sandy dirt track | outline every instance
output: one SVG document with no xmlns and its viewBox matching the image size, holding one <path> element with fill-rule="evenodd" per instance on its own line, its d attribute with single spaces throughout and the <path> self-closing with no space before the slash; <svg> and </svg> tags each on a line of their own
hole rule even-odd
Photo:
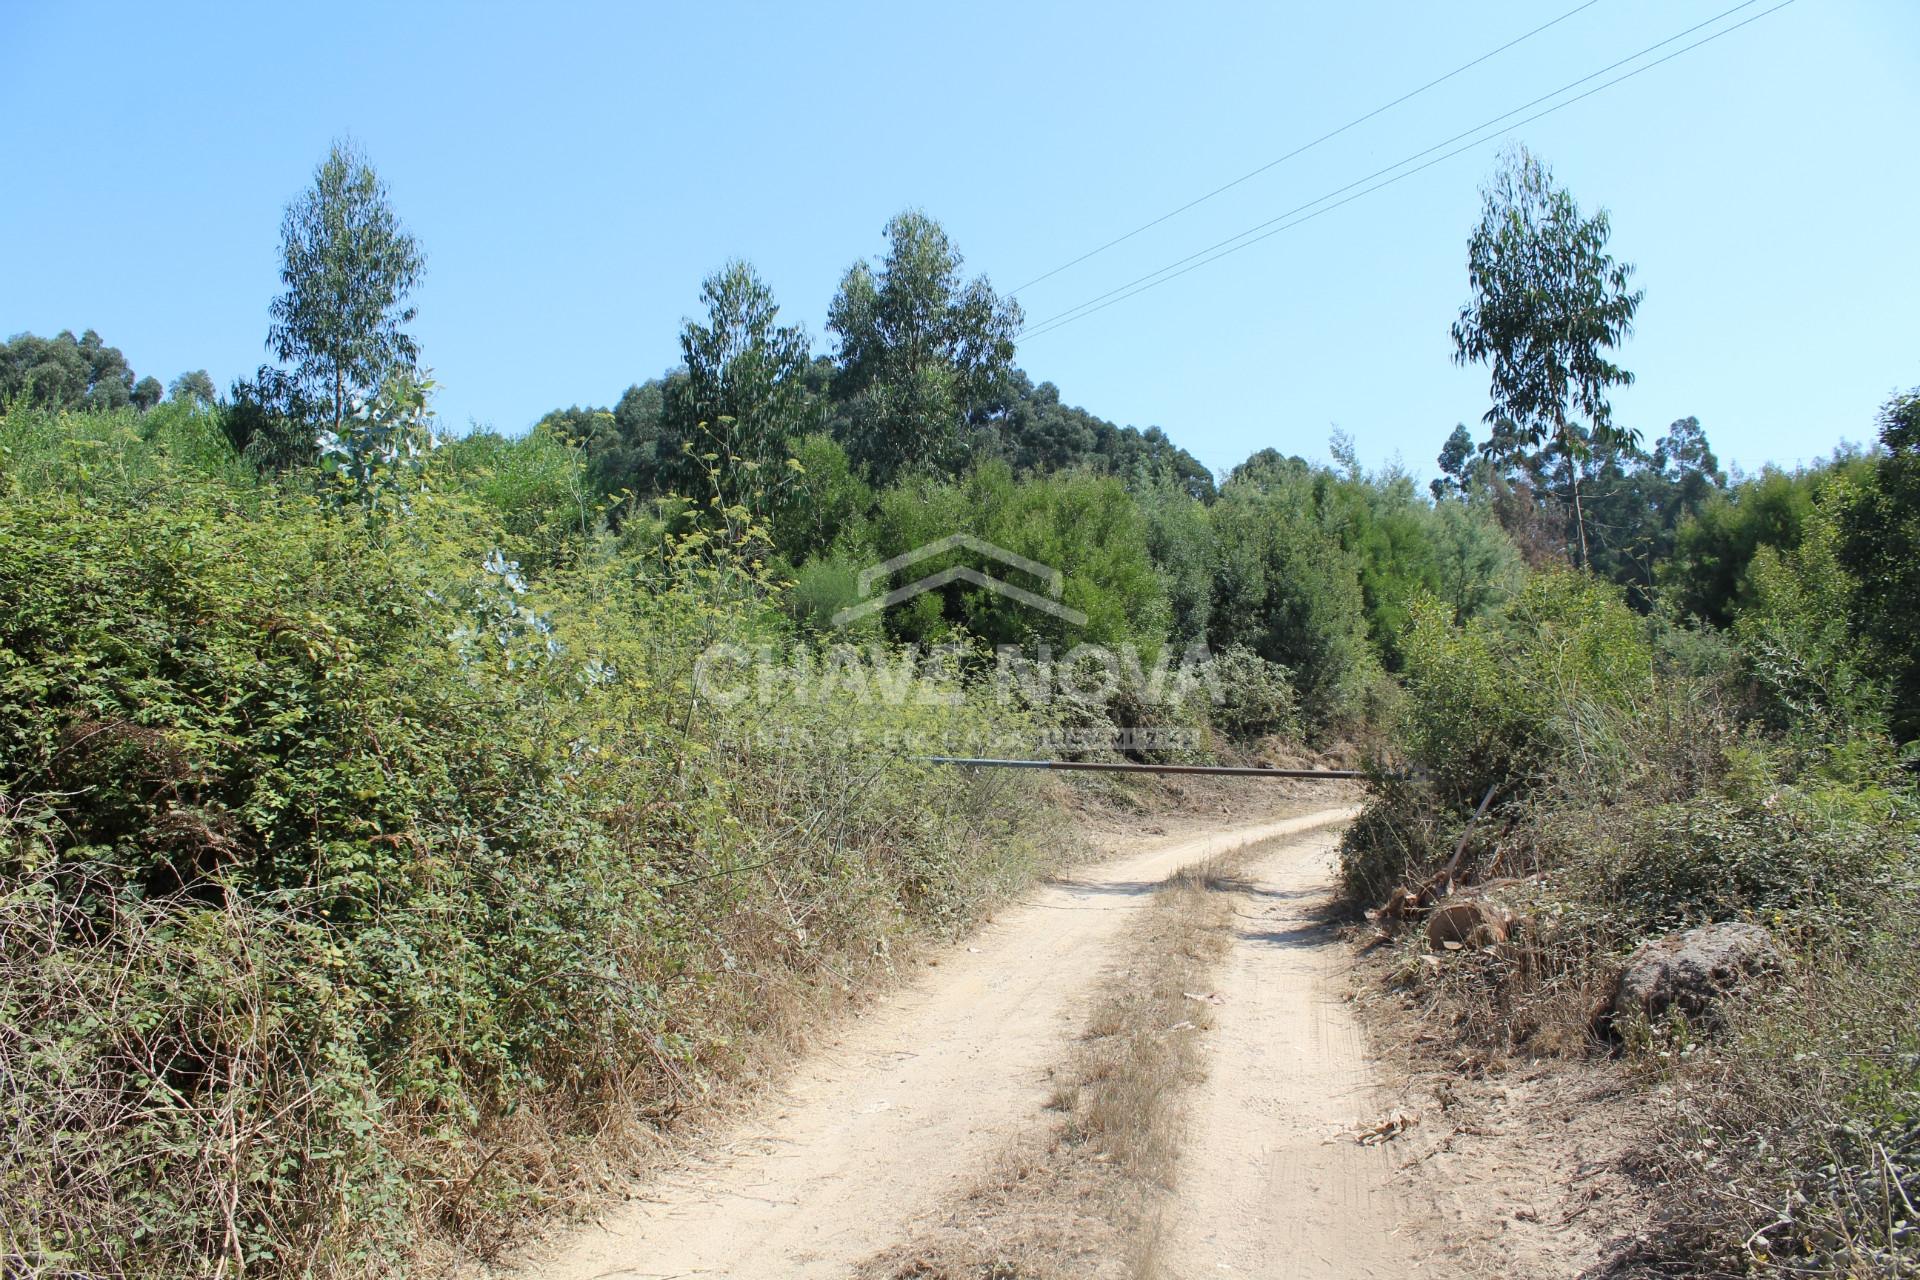
<svg viewBox="0 0 1920 1280">
<path fill-rule="evenodd" d="M 781 1277 L 838 1277 L 900 1237 L 912 1220 L 962 1190 L 1018 1127 L 1041 1122 L 1050 1068 L 1065 1060 L 1092 991 L 1133 913 L 1145 907 L 1155 884 L 1183 866 L 1266 841 L 1323 830 L 1354 815 L 1343 808 L 1174 840 L 1045 885 L 960 946 L 939 953 L 937 965 L 851 1025 L 839 1043 L 805 1061 L 775 1101 L 728 1139 L 647 1186 L 595 1227 L 556 1242 L 529 1260 L 517 1274 L 535 1280 L 697 1276 L 765 1280 Z"/>
<path fill-rule="evenodd" d="M 1248 1278 L 1346 1280 L 1423 1275 L 1428 1233 L 1414 1230 L 1415 1215 L 1395 1191 L 1393 1147 L 1361 1144 L 1357 1136 L 1389 1116 L 1393 1101 L 1378 1088 L 1363 1032 L 1340 993 L 1336 967 L 1348 962 L 1349 951 L 1322 919 L 1330 894 L 1336 834 L 1325 832 L 1275 845 L 1245 869 L 1246 888 L 1237 895 L 1232 948 L 1215 975 L 1219 1004 L 1208 1036 L 1207 1079 L 1194 1091 L 1173 1201 L 1163 1219 L 1160 1259 L 1168 1275 L 1181 1280 Z"/>
</svg>

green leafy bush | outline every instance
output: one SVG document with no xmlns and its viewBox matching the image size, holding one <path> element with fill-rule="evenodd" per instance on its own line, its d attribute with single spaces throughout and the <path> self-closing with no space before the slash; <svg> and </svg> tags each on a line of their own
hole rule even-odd
<svg viewBox="0 0 1920 1280">
<path fill-rule="evenodd" d="M 1426 773 L 1443 805 L 1470 807 L 1491 787 L 1512 796 L 1538 780 L 1560 752 L 1585 752 L 1596 725 L 1595 710 L 1625 706 L 1649 688 L 1653 657 L 1639 623 L 1612 588 L 1584 575 L 1561 572 L 1536 574 L 1504 611 L 1459 624 L 1450 609 L 1431 599 L 1415 602 L 1404 641 L 1406 701 L 1397 737 L 1408 763 Z"/>
<path fill-rule="evenodd" d="M 1314 518 L 1284 497 L 1238 481 L 1229 483 L 1210 514 L 1217 550 L 1210 642 L 1220 650 L 1237 644 L 1290 671 L 1307 723 L 1322 731 L 1353 723 L 1360 715 L 1367 687 L 1378 673 L 1378 661 L 1367 640 L 1365 605 L 1356 562 Z"/>
<path fill-rule="evenodd" d="M 1287 670 L 1244 647 L 1232 647 L 1212 657 L 1210 723 L 1234 739 L 1245 740 L 1270 735 L 1296 736 L 1300 730 L 1298 702 Z"/>
<path fill-rule="evenodd" d="M 695 684 L 696 658 L 712 642 L 784 645 L 788 627 L 749 530 L 716 523 L 672 539 L 641 529 L 605 537 L 576 525 L 577 464 L 550 439 L 475 441 L 429 458 L 406 505 L 335 504 L 309 474 L 265 484 L 237 457 L 206 452 L 211 424 L 161 407 L 150 439 L 119 418 L 0 420 L 10 494 L 0 510 L 0 1019 L 0 1097 L 19 1123 L 0 1167 L 0 1268 L 13 1275 L 363 1274 L 404 1271 L 425 1239 L 489 1248 L 526 1205 L 558 1196 L 637 1125 L 672 1117 L 803 1032 L 803 1011 L 885 964 L 896 941 L 961 926 L 1034 869 L 1030 784 L 902 762 L 901 734 L 934 749 L 1021 729 L 1018 713 L 987 698 L 897 707 L 847 697 L 717 706 Z"/>
</svg>

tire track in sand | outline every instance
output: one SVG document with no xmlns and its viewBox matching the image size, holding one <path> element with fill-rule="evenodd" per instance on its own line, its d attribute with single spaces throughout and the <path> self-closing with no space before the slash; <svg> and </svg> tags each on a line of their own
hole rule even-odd
<svg viewBox="0 0 1920 1280">
<path fill-rule="evenodd" d="M 1342 808 L 1175 840 L 1105 865 L 1078 870 L 1031 893 L 927 972 L 851 1024 L 838 1044 L 805 1060 L 769 1106 L 727 1138 L 655 1180 L 596 1226 L 551 1245 L 517 1273 L 529 1280 L 613 1280 L 638 1277 L 837 1277 L 900 1236 L 912 1220 L 968 1185 L 1014 1130 L 1037 1121 L 1048 1094 L 1048 1069 L 1065 1058 L 1102 970 L 1136 910 L 1148 905 L 1154 885 L 1180 867 L 1244 847 L 1349 820 L 1355 811 Z"/>
<path fill-rule="evenodd" d="M 1367 1280 L 1425 1275 L 1425 1214 L 1413 1213 L 1391 1185 L 1396 1163 L 1388 1145 L 1362 1146 L 1355 1136 L 1389 1105 L 1367 1058 L 1364 1034 L 1333 982 L 1350 953 L 1326 920 L 1335 837 L 1328 833 L 1278 846 L 1249 865 L 1236 908 L 1234 945 L 1215 974 L 1221 1002 L 1208 1035 L 1207 1075 L 1189 1100 L 1188 1122 L 1172 1200 L 1161 1219 L 1157 1259 L 1172 1280 L 1293 1280 Z"/>
</svg>

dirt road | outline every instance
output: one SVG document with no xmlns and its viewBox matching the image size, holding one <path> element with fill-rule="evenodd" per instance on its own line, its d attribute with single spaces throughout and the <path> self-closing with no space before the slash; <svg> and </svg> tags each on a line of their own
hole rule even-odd
<svg viewBox="0 0 1920 1280">
<path fill-rule="evenodd" d="M 1221 999 L 1209 1036 L 1208 1075 L 1193 1096 L 1173 1202 L 1163 1220 L 1161 1261 L 1175 1280 L 1408 1277 L 1423 1274 L 1420 1243 L 1407 1232 L 1413 1212 L 1391 1188 L 1395 1162 L 1386 1145 L 1361 1145 L 1357 1136 L 1393 1117 L 1366 1058 L 1363 1034 L 1337 990 L 1335 969 L 1349 954 L 1324 924 L 1336 834 L 1324 832 L 1275 845 L 1245 870 L 1231 950 L 1217 972 L 1214 988 Z"/>
<path fill-rule="evenodd" d="M 520 1272 L 531 1280 L 598 1280 L 619 1277 L 837 1277 L 898 1238 L 909 1222 L 964 1188 L 1012 1132 L 1040 1122 L 1051 1068 L 1066 1058 L 1086 1005 L 1128 924 L 1158 881 L 1185 865 L 1261 842 L 1322 832 L 1284 845 L 1300 878 L 1319 874 L 1329 827 L 1353 816 L 1340 809 L 1173 841 L 1047 885 L 963 944 L 940 954 L 935 967 L 852 1025 L 840 1042 L 803 1065 L 774 1104 L 730 1140 L 667 1175 L 594 1228 L 557 1243 Z M 1310 1037 L 1289 1051 L 1298 1063 L 1325 1056 L 1327 1071 L 1290 1074 L 1285 1085 L 1256 1078 L 1268 1063 L 1239 1044 L 1222 1061 L 1223 1078 L 1260 1091 L 1260 1132 L 1282 1135 L 1299 1162 L 1264 1163 L 1271 1193 L 1289 1194 L 1288 1171 L 1298 1168 L 1318 1179 L 1333 1167 L 1309 1161 L 1296 1140 L 1333 1113 L 1322 1094 L 1357 1084 L 1358 1043 L 1311 1002 L 1267 1003 L 1272 985 L 1311 981 L 1310 964 L 1279 945 L 1235 946 L 1233 983 L 1217 1036 Z M 1225 1144 L 1234 1123 L 1232 1096 L 1216 1084 L 1202 1105 L 1201 1141 Z M 1306 879 L 1276 878 L 1267 910 L 1305 912 Z M 1282 939 L 1305 918 L 1271 913 L 1253 925 Z M 1311 1106 L 1309 1119 L 1295 1122 L 1284 1114 L 1290 1096 Z M 1201 1242 L 1237 1259 L 1241 1245 L 1211 1238 Z M 1343 1192 L 1335 1205 L 1362 1211 L 1367 1199 Z M 1253 1152 L 1221 1146 L 1221 1158 L 1253 1159 Z M 1202 1268 L 1194 1274 L 1277 1274 Z M 1243 998 L 1251 1004 L 1245 1020 L 1233 1006 Z M 1226 1187 L 1232 1200 L 1259 1192 Z"/>
</svg>

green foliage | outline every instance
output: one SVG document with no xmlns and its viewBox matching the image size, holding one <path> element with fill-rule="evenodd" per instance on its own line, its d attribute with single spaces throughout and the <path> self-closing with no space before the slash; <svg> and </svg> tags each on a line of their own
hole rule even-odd
<svg viewBox="0 0 1920 1280">
<path fill-rule="evenodd" d="M 1057 655 L 1083 641 L 1113 647 L 1131 643 L 1151 655 L 1166 639 L 1168 609 L 1165 588 L 1148 555 L 1146 522 L 1122 485 L 1112 478 L 1082 473 L 1056 474 L 1017 483 L 1007 465 L 985 464 L 954 483 L 921 482 L 885 492 L 860 541 L 875 563 L 962 531 L 1059 571 L 1063 576 L 1063 604 L 1087 616 L 1081 626 L 960 581 L 920 598 L 929 603 L 916 610 L 888 613 L 888 625 L 902 638 L 936 643 L 961 631 L 988 644 L 1050 643 Z M 931 574 L 972 554 L 961 550 L 914 565 L 915 575 Z M 1031 591 L 1040 585 L 1023 580 L 1020 585 Z"/>
<path fill-rule="evenodd" d="M 1880 414 L 1882 452 L 1859 483 L 1856 500 L 1838 504 L 1839 537 L 1833 553 L 1859 585 L 1853 626 L 1892 691 L 1892 728 L 1904 742 L 1920 738 L 1920 625 L 1920 392 L 1893 397 Z"/>
<path fill-rule="evenodd" d="M 1508 152 L 1483 195 L 1482 219 L 1469 244 L 1468 271 L 1475 298 L 1462 309 L 1452 331 L 1458 363 L 1486 361 L 1492 366 L 1492 405 L 1484 421 L 1502 426 L 1501 443 L 1573 454 L 1614 437 L 1607 393 L 1615 385 L 1631 385 L 1632 374 L 1607 360 L 1605 353 L 1628 336 L 1643 293 L 1626 289 L 1633 269 L 1605 252 L 1611 224 L 1605 210 L 1584 218 L 1570 191 L 1554 185 L 1552 171 L 1522 146 Z M 1587 420 L 1585 431 L 1574 430 L 1574 414 Z"/>
<path fill-rule="evenodd" d="M 414 239 L 401 227 L 389 203 L 386 186 L 351 143 L 336 142 L 315 171 L 312 187 L 287 206 L 281 229 L 281 278 L 286 291 L 274 300 L 268 345 L 276 359 L 290 364 L 305 389 L 328 406 L 327 419 L 337 432 L 356 398 L 372 396 L 399 367 L 412 365 L 419 353 L 415 342 L 403 329 L 416 315 L 406 300 L 424 271 L 424 258 Z"/>
<path fill-rule="evenodd" d="M 1754 585 L 1748 573 L 1761 547 L 1788 554 L 1800 545 L 1827 489 L 1835 483 L 1854 484 L 1863 481 L 1872 466 L 1864 459 L 1839 453 L 1831 462 L 1791 473 L 1771 467 L 1721 493 L 1709 495 L 1698 511 L 1679 525 L 1672 559 L 1657 568 L 1656 579 L 1677 608 L 1720 627 L 1730 626 L 1740 610 L 1751 602 Z"/>
<path fill-rule="evenodd" d="M 1472 617 L 1493 608 L 1513 593 L 1522 577 L 1522 565 L 1519 553 L 1486 504 L 1444 501 L 1435 505 L 1432 523 L 1434 594 L 1460 617 Z M 1410 600 L 1405 606 L 1407 620 L 1411 620 Z"/>
<path fill-rule="evenodd" d="M 255 490 L 254 470 L 233 455 L 219 413 L 174 401 L 143 415 L 131 409 L 81 414 L 16 409 L 0 418 L 0 493 L 11 487 L 34 493 L 60 488 L 85 491 L 100 485 L 146 500 L 161 501 L 170 486 L 186 480 L 219 480 L 235 503 L 250 502 Z"/>
<path fill-rule="evenodd" d="M 1461 496 L 1471 487 L 1472 466 L 1475 455 L 1475 448 L 1472 434 L 1464 424 L 1457 424 L 1443 445 L 1437 460 L 1441 475 L 1430 483 L 1430 491 L 1436 502 L 1451 496 Z"/>
<path fill-rule="evenodd" d="M 1626 937 L 1649 936 L 1707 921 L 1757 917 L 1791 936 L 1832 929 L 1846 914 L 1861 910 L 1892 868 L 1882 825 L 1860 815 L 1858 800 L 1785 784 L 1770 769 L 1751 781 L 1734 772 L 1716 790 L 1627 812 L 1610 842 L 1590 852 L 1593 885 L 1582 892 L 1609 906 L 1605 926 Z"/>
<path fill-rule="evenodd" d="M 440 445 L 433 465 L 436 479 L 448 492 L 448 501 L 469 503 L 491 531 L 491 542 L 535 573 L 566 563 L 577 555 L 597 521 L 599 509 L 578 450 L 557 431 L 544 424 L 515 439 L 480 430 Z"/>
<path fill-rule="evenodd" d="M 1814 742 L 1836 743 L 1858 730 L 1872 735 L 1885 730 L 1885 684 L 1872 659 L 1855 640 L 1854 619 L 1859 617 L 1856 582 L 1841 564 L 1835 510 L 1845 512 L 1854 506 L 1852 486 L 1841 480 L 1826 489 L 1823 502 L 1807 514 L 1797 545 L 1784 549 L 1759 545 L 1744 575 L 1745 599 L 1732 630 L 1751 675 L 1756 698 L 1771 728 Z"/>
<path fill-rule="evenodd" d="M 1164 584 L 1170 615 L 1170 637 L 1184 645 L 1205 642 L 1211 624 L 1214 583 L 1214 564 L 1217 554 L 1208 508 L 1172 481 L 1164 479 L 1135 491 L 1135 499 L 1144 515 L 1149 555 Z"/>
<path fill-rule="evenodd" d="M 548 413 L 536 425 L 578 445 L 583 450 L 588 475 L 596 493 L 614 498 L 622 494 L 653 496 L 659 492 L 663 406 L 663 384 L 658 380 L 629 387 L 614 410 L 574 407 Z"/>
<path fill-rule="evenodd" d="M 1570 192 L 1554 185 L 1552 172 L 1522 146 L 1507 153 L 1483 197 L 1482 219 L 1469 242 L 1468 273 L 1474 295 L 1451 328 L 1457 363 L 1486 362 L 1491 366 L 1491 406 L 1484 419 L 1496 428 L 1487 448 L 1497 458 L 1531 454 L 1544 466 L 1556 463 L 1566 472 L 1584 566 L 1588 549 L 1580 506 L 1580 464 L 1594 447 L 1632 441 L 1638 434 L 1612 425 L 1608 389 L 1632 383 L 1632 375 L 1606 358 L 1629 334 L 1644 291 L 1627 289 L 1633 268 L 1605 252 L 1611 224 L 1605 210 L 1584 218 Z"/>
<path fill-rule="evenodd" d="M 482 436 L 428 452 L 407 504 L 337 505 L 305 474 L 268 482 L 231 451 L 209 416 L 180 401 L 142 417 L 11 414 L 0 425 L 7 499 L 0 513 L 0 865 L 0 1092 L 19 1123 L 0 1171 L 7 1268 L 25 1275 L 357 1274 L 405 1271 L 414 1229 L 486 1241 L 610 1128 L 688 1107 L 799 1006 L 878 963 L 905 932 L 956 928 L 1032 870 L 1031 806 L 970 774 L 902 762 L 885 733 L 916 733 L 934 751 L 1021 730 L 1025 722 L 990 699 L 884 708 L 847 697 L 716 707 L 697 697 L 694 661 L 709 642 L 783 643 L 776 590 L 749 558 L 757 535 L 720 524 L 667 542 L 634 526 L 615 539 L 580 524 L 579 455 L 550 432 L 517 442 Z"/>
<path fill-rule="evenodd" d="M 1081 466 L 1120 477 L 1133 489 L 1169 483 L 1199 501 L 1211 501 L 1215 491 L 1212 473 L 1188 452 L 1175 446 L 1160 428 L 1120 427 L 1079 408 L 1062 404 L 1058 388 L 1046 381 L 1035 387 L 1024 371 L 1013 370 L 1007 382 L 1008 402 L 994 410 L 998 454 L 1019 472 L 1067 470 Z"/>
<path fill-rule="evenodd" d="M 202 369 L 181 374 L 168 385 L 167 396 L 169 400 L 182 401 L 204 408 L 214 407 L 218 400 L 218 393 L 210 374 Z"/>
<path fill-rule="evenodd" d="M 1698 516 L 1725 488 L 1726 480 L 1696 418 L 1677 420 L 1650 454 L 1618 447 L 1599 450 L 1586 465 L 1582 481 L 1592 569 L 1627 588 L 1630 601 L 1643 610 L 1652 608 L 1658 569 L 1673 560 L 1681 525 Z"/>
<path fill-rule="evenodd" d="M 328 416 L 321 401 L 308 393 L 300 379 L 272 366 L 261 365 L 252 380 L 238 379 L 231 387 L 230 399 L 221 416 L 222 427 L 236 452 L 264 471 L 279 473 L 314 464 L 319 458 L 318 424 Z"/>
<path fill-rule="evenodd" d="M 1008 375 L 1021 318 L 1019 304 L 996 295 L 985 277 L 963 280 L 961 257 L 937 222 L 916 210 L 898 215 L 887 223 L 888 254 L 877 272 L 862 261 L 849 269 L 829 310 L 828 326 L 840 340 L 832 391 L 848 419 L 845 438 L 851 452 L 879 485 L 921 469 L 949 473 L 959 470 L 972 448 L 971 434 Z"/>
<path fill-rule="evenodd" d="M 832 546 L 842 533 L 854 529 L 873 506 L 873 492 L 856 472 L 845 450 L 828 435 L 816 433 L 796 441 L 791 453 L 794 476 L 781 491 L 769 523 L 774 546 L 793 563 L 801 563 Z"/>
<path fill-rule="evenodd" d="M 1856 634 L 1858 588 L 1840 557 L 1840 521 L 1860 507 L 1854 479 L 1828 476 L 1799 513 L 1790 548 L 1757 543 L 1740 573 L 1741 597 L 1730 633 L 1680 628 L 1659 612 L 1643 627 L 1607 586 L 1584 574 L 1537 574 L 1506 609 L 1458 626 L 1435 601 L 1418 606 L 1405 644 L 1407 696 L 1394 744 L 1427 775 L 1385 780 L 1342 844 L 1343 881 L 1357 902 L 1381 902 L 1394 887 L 1425 885 L 1446 864 L 1456 884 L 1499 875 L 1499 898 L 1524 912 L 1519 943 L 1469 963 L 1444 958 L 1426 987 L 1464 1039 L 1506 1047 L 1588 1046 L 1591 1016 L 1626 954 L 1644 941 L 1711 920 L 1762 923 L 1790 958 L 1784 970 L 1715 1010 L 1721 1040 L 1678 1031 L 1627 1046 L 1669 1077 L 1651 1160 L 1666 1191 L 1657 1243 L 1639 1260 L 1687 1270 L 1897 1274 L 1913 1251 L 1900 1215 L 1914 1184 L 1914 1071 L 1900 1001 L 1910 1000 L 1914 958 L 1898 920 L 1910 909 L 1916 846 L 1911 791 L 1884 736 Z M 1470 829 L 1463 820 L 1480 787 L 1496 786 L 1494 813 Z M 1767 496 L 1793 496 L 1793 486 L 1772 479 Z"/>
<path fill-rule="evenodd" d="M 812 635 L 835 635 L 842 639 L 867 638 L 880 629 L 880 615 L 870 614 L 844 625 L 836 621 L 836 615 L 860 603 L 863 598 L 858 582 L 860 571 L 866 567 L 865 561 L 857 563 L 845 554 L 838 552 L 809 560 L 796 574 L 788 602 L 796 622 L 805 633 Z"/>
<path fill-rule="evenodd" d="M 1213 694 L 1210 720 L 1213 726 L 1236 740 L 1249 740 L 1268 735 L 1297 736 L 1301 729 L 1296 696 L 1287 670 L 1244 647 L 1231 647 L 1213 657 L 1211 675 Z"/>
<path fill-rule="evenodd" d="M 704 281 L 701 297 L 708 309 L 708 323 L 688 322 L 680 335 L 685 374 L 666 384 L 661 418 L 663 430 L 656 450 L 657 486 L 661 491 L 706 495 L 707 461 L 715 469 L 714 483 L 723 504 L 739 503 L 763 514 L 776 502 L 790 475 L 783 463 L 807 415 L 806 373 L 810 365 L 809 340 L 803 328 L 779 325 L 771 291 L 747 263 L 734 261 Z"/>
<path fill-rule="evenodd" d="M 405 512 L 410 494 L 422 490 L 429 457 L 439 442 L 430 405 L 434 382 L 403 367 L 391 373 L 372 397 L 355 401 L 346 417 L 335 420 L 338 431 L 321 428 L 316 437 L 323 480 L 332 482 L 333 495 L 359 503 L 370 512 L 390 502 Z"/>
<path fill-rule="evenodd" d="M 1407 699 L 1397 737 L 1410 764 L 1426 771 L 1442 803 L 1463 810 L 1477 803 L 1488 788 L 1497 787 L 1509 797 L 1541 781 L 1551 763 L 1567 751 L 1580 751 L 1592 708 L 1620 708 L 1648 689 L 1653 657 L 1640 626 L 1612 589 L 1588 576 L 1563 571 L 1535 575 L 1504 612 L 1458 623 L 1451 609 L 1430 598 L 1416 603 L 1404 645 Z"/>
<path fill-rule="evenodd" d="M 1468 615 L 1487 608 L 1510 593 L 1517 579 L 1519 558 L 1483 505 L 1451 501 L 1431 504 L 1420 496 L 1410 476 L 1394 466 L 1370 475 L 1356 461 L 1349 441 L 1339 436 L 1333 448 L 1342 470 L 1311 466 L 1301 459 L 1262 449 L 1234 471 L 1228 489 L 1257 491 L 1275 505 L 1305 514 L 1336 541 L 1353 566 L 1361 593 L 1371 645 L 1391 669 L 1400 665 L 1399 638 L 1406 626 L 1411 600 L 1424 593 L 1445 595 Z"/>
<path fill-rule="evenodd" d="M 120 349 L 107 346 L 96 332 L 88 328 L 78 340 L 69 330 L 47 340 L 25 332 L 0 345 L 0 414 L 14 408 L 81 411 L 86 410 L 110 410 L 130 406 L 146 409 L 158 401 L 157 386 L 150 388 L 148 378 L 136 387 L 133 373 Z"/>
<path fill-rule="evenodd" d="M 1228 483 L 1210 514 L 1217 551 L 1210 641 L 1218 648 L 1239 644 L 1291 672 L 1308 723 L 1321 727 L 1356 716 L 1378 663 L 1367 641 L 1365 602 L 1355 558 L 1317 520 L 1282 491 L 1265 488 L 1242 476 Z"/>
</svg>

